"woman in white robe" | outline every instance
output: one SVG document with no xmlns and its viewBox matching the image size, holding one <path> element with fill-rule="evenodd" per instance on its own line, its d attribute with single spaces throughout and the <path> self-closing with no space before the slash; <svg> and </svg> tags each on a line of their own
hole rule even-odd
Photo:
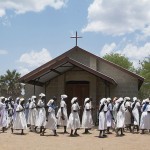
<svg viewBox="0 0 150 150">
<path fill-rule="evenodd" d="M 44 100 L 45 102 L 45 94 L 42 93 L 39 95 L 40 97 L 39 101 L 38 99 L 37 108 L 36 119 L 35 132 L 38 126 L 39 129 L 40 127 L 40 132 L 41 134 L 42 130 L 46 123 L 46 116 L 45 105 Z"/>
<path fill-rule="evenodd" d="M 55 114 L 55 109 L 57 108 L 54 103 L 54 100 L 52 99 L 50 100 L 49 101 L 47 105 L 48 107 L 48 114 L 49 112 L 48 117 L 48 121 L 47 121 L 45 126 L 41 134 L 41 136 L 44 136 L 44 133 L 46 129 L 48 129 L 53 130 L 54 134 L 54 136 L 57 136 L 57 131 L 56 133 L 57 125 L 57 120 Z"/>
<path fill-rule="evenodd" d="M 9 122 L 8 120 L 9 125 L 8 123 L 8 128 L 11 127 L 12 127 L 13 121 L 14 107 L 14 102 L 11 96 L 8 98 L 8 118 Z"/>
<path fill-rule="evenodd" d="M 26 121 L 28 122 L 29 111 L 29 107 L 31 100 L 31 99 L 30 97 L 27 101 L 27 103 L 25 105 L 25 111 Z"/>
<path fill-rule="evenodd" d="M 107 129 L 106 114 L 107 110 L 107 107 L 106 100 L 107 102 L 106 98 L 102 98 L 100 101 L 99 110 L 99 127 L 98 127 L 100 131 L 99 136 L 99 138 L 103 138 L 106 137 L 105 132 L 106 128 Z"/>
<path fill-rule="evenodd" d="M 70 137 L 71 136 L 79 136 L 79 133 L 78 135 L 77 131 L 80 127 L 80 122 L 79 113 L 78 115 L 79 108 L 77 102 L 77 97 L 74 97 L 71 101 L 72 106 L 71 109 L 71 114 L 70 114 L 67 126 L 67 128 L 71 129 Z M 73 133 L 74 129 L 75 131 L 73 135 Z"/>
<path fill-rule="evenodd" d="M 1 98 L 0 103 L 0 125 L 2 128 L 3 133 L 8 126 L 8 112 L 6 108 L 5 99 L 5 97 L 1 97 L 0 100 Z"/>
<path fill-rule="evenodd" d="M 141 112 L 142 110 L 142 112 L 140 124 L 140 129 L 142 130 L 141 134 L 144 134 L 145 129 L 146 130 L 150 130 L 150 100 L 149 99 L 145 99 L 147 100 L 144 100 L 142 108 Z"/>
<path fill-rule="evenodd" d="M 131 131 L 129 132 L 132 132 L 131 127 L 131 118 L 132 114 L 131 105 L 130 97 L 125 97 L 124 100 L 125 114 L 125 127 Z"/>
<path fill-rule="evenodd" d="M 82 128 L 86 129 L 85 130 L 84 134 L 88 134 L 91 133 L 87 130 L 90 130 L 93 126 L 93 122 L 91 110 L 92 108 L 91 107 L 91 103 L 90 98 L 85 98 L 84 105 L 84 109 L 82 119 Z"/>
<path fill-rule="evenodd" d="M 14 129 L 17 130 L 21 130 L 21 135 L 25 134 L 24 133 L 24 129 L 27 129 L 27 125 L 25 115 L 24 109 L 25 111 L 23 104 L 24 106 L 24 98 L 21 98 L 19 102 L 19 104 L 16 109 L 16 116 L 14 120 L 13 125 L 12 134 Z"/>
<path fill-rule="evenodd" d="M 107 134 L 113 134 L 109 131 L 110 129 L 113 125 L 113 119 L 114 121 L 113 112 L 113 107 L 111 102 L 111 98 L 107 98 L 107 110 L 106 114 L 107 128 Z"/>
<path fill-rule="evenodd" d="M 68 120 L 67 107 L 65 100 L 65 98 L 66 100 L 68 96 L 66 95 L 61 95 L 61 97 L 60 108 L 58 109 L 57 116 L 57 121 L 58 125 L 63 126 L 64 126 L 64 133 L 68 133 L 66 130 Z"/>
<path fill-rule="evenodd" d="M 118 105 L 117 106 L 117 121 L 116 125 L 117 129 L 116 132 L 116 136 L 121 136 L 125 135 L 123 134 L 123 130 L 125 125 L 125 109 L 123 101 L 123 98 L 119 98 L 117 101 Z M 119 131 L 121 131 L 121 134 L 119 135 Z"/>
<path fill-rule="evenodd" d="M 36 100 L 36 96 L 32 96 L 31 99 L 31 101 L 29 105 L 29 111 L 27 123 L 28 124 L 30 125 L 30 130 L 31 132 L 34 131 L 34 128 L 36 124 L 36 112 L 37 114 L 36 110 L 36 106 L 35 102 Z"/>
<path fill-rule="evenodd" d="M 133 132 L 134 134 L 134 130 L 137 129 L 137 133 L 139 131 L 140 119 L 140 104 L 137 98 L 135 96 L 133 99 L 132 107 L 131 105 L 132 110 L 133 120 L 134 120 L 133 125 Z"/>
<path fill-rule="evenodd" d="M 16 113 L 16 109 L 19 104 L 20 99 L 21 98 L 17 97 L 14 104 L 13 113 L 12 119 L 11 130 L 12 134 L 13 132 L 13 123 L 16 117 L 17 111 Z"/>
<path fill-rule="evenodd" d="M 113 115 L 114 119 L 113 124 L 113 129 L 115 132 L 117 120 L 117 104 L 118 106 L 117 101 L 118 98 L 116 97 L 114 98 L 113 99 Z"/>
</svg>

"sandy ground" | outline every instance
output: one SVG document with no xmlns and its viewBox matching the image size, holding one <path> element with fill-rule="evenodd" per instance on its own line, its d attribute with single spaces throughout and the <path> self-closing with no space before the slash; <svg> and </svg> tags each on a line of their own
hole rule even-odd
<svg viewBox="0 0 150 150">
<path fill-rule="evenodd" d="M 7 130 L 5 134 L 0 132 L 0 150 L 150 150 L 150 134 L 140 135 L 142 134 L 134 134 L 128 133 L 123 137 L 115 137 L 115 133 L 108 135 L 108 138 L 102 139 L 98 138 L 98 136 L 99 132 L 95 129 L 91 130 L 91 134 L 88 135 L 82 134 L 84 130 L 80 130 L 77 132 L 81 135 L 78 137 L 69 137 L 69 134 L 62 134 L 63 129 L 59 128 L 57 131 L 59 136 L 56 137 L 52 136 L 52 132 L 50 130 L 46 130 L 45 136 L 40 136 L 39 134 L 31 132 L 25 131 L 25 135 L 20 135 L 20 131 L 14 131 L 14 135 L 13 133 L 12 135 L 10 130 Z"/>
</svg>

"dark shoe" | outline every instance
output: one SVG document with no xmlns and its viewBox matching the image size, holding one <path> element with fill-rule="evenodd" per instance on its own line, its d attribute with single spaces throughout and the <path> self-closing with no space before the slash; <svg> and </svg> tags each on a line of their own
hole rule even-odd
<svg viewBox="0 0 150 150">
<path fill-rule="evenodd" d="M 40 135 L 40 136 L 44 136 L 44 135 L 43 131 Z"/>
<path fill-rule="evenodd" d="M 70 134 L 66 131 L 64 131 L 64 134 Z"/>
<path fill-rule="evenodd" d="M 107 134 L 112 134 L 112 132 L 107 132 Z"/>
<path fill-rule="evenodd" d="M 104 138 L 104 136 L 99 136 L 99 138 Z"/>
<path fill-rule="evenodd" d="M 68 135 L 71 137 L 74 137 L 74 135 L 72 134 Z"/>
<path fill-rule="evenodd" d="M 60 136 L 58 134 L 54 134 L 54 136 Z"/>
<path fill-rule="evenodd" d="M 125 136 L 125 134 L 121 134 L 121 136 Z"/>
<path fill-rule="evenodd" d="M 13 135 L 13 128 L 11 128 L 11 132 Z"/>
<path fill-rule="evenodd" d="M 79 136 L 79 134 L 75 133 L 74 136 Z"/>
</svg>

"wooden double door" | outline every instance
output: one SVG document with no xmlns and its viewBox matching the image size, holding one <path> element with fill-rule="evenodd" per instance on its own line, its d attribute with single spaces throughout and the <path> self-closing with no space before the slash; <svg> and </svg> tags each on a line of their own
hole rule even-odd
<svg viewBox="0 0 150 150">
<path fill-rule="evenodd" d="M 68 81 L 70 82 L 66 82 L 66 85 L 65 92 L 68 96 L 68 98 L 66 102 L 67 103 L 67 107 L 68 115 L 70 114 L 71 110 L 71 99 L 74 97 L 78 97 L 78 102 L 80 107 L 81 105 L 81 109 L 79 113 L 81 119 L 83 111 L 84 101 L 86 97 L 89 97 L 89 82 L 87 81 Z"/>
</svg>

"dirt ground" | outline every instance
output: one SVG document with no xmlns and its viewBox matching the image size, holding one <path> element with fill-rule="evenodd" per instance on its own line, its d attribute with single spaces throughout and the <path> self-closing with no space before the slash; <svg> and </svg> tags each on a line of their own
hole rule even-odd
<svg viewBox="0 0 150 150">
<path fill-rule="evenodd" d="M 89 132 L 93 133 L 88 135 L 82 134 L 85 130 L 81 129 L 77 132 L 81 135 L 78 137 L 69 137 L 69 134 L 62 134 L 63 129 L 59 128 L 57 131 L 59 136 L 56 137 L 52 136 L 52 132 L 50 130 L 46 130 L 45 136 L 41 136 L 37 133 L 29 132 L 26 129 L 25 134 L 26 135 L 20 135 L 20 131 L 14 131 L 14 135 L 13 133 L 12 135 L 10 130 L 7 130 L 5 134 L 0 132 L 0 150 L 150 150 L 150 134 L 148 133 L 144 135 L 138 134 L 125 133 L 126 135 L 122 137 L 115 137 L 115 133 L 107 136 L 109 137 L 102 139 L 98 138 L 99 131 L 96 130 L 98 129 L 94 129 Z"/>
</svg>

